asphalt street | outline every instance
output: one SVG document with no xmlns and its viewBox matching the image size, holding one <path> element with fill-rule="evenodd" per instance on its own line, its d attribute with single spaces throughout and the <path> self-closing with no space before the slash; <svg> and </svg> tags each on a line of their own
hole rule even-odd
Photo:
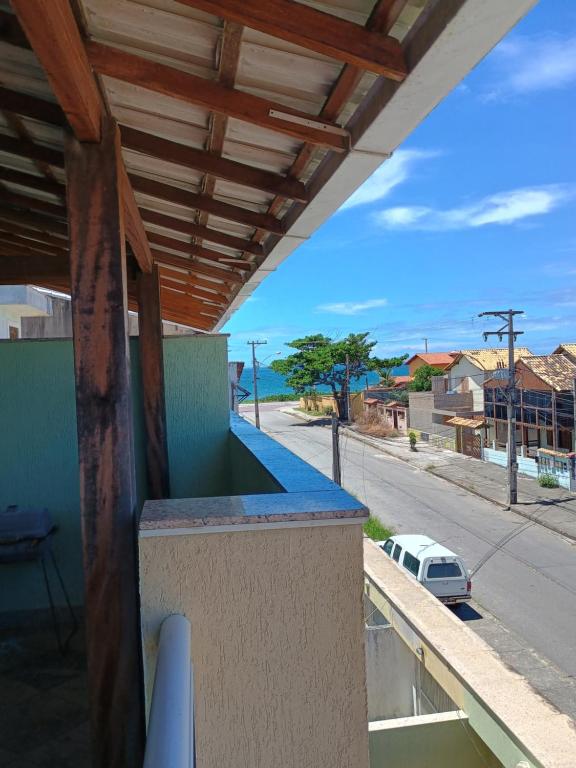
<svg viewBox="0 0 576 768">
<path fill-rule="evenodd" d="M 556 534 L 389 455 L 351 438 L 341 439 L 343 486 L 369 507 L 384 524 L 400 533 L 423 533 L 460 554 L 473 572 L 473 604 L 457 609 L 458 614 L 499 652 L 505 662 L 526 676 L 537 690 L 560 709 L 576 719 L 576 545 Z M 324 473 L 331 476 L 331 436 L 329 430 L 268 407 L 261 414 L 261 426 L 281 443 Z"/>
</svg>

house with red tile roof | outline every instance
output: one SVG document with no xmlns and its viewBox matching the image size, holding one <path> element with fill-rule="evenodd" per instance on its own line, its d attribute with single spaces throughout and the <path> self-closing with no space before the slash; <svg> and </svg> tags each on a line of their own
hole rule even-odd
<svg viewBox="0 0 576 768">
<path fill-rule="evenodd" d="M 418 369 L 424 365 L 431 365 L 440 369 L 443 371 L 451 364 L 458 353 L 457 352 L 447 353 L 417 353 L 405 362 L 409 369 L 409 375 L 412 377 Z"/>
</svg>

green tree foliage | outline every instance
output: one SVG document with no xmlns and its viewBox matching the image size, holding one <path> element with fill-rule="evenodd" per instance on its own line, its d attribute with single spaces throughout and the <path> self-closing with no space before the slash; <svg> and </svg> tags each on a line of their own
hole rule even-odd
<svg viewBox="0 0 576 768">
<path fill-rule="evenodd" d="M 395 357 L 379 359 L 376 367 L 374 368 L 380 377 L 380 384 L 383 386 L 394 386 L 394 378 L 392 374 L 393 370 L 403 365 L 408 358 L 408 354 L 403 354 L 405 355 Z"/>
<path fill-rule="evenodd" d="M 335 341 L 321 333 L 294 340 L 286 345 L 297 351 L 286 358 L 273 361 L 270 367 L 276 372 L 285 376 L 287 384 L 298 394 L 308 393 L 316 385 L 329 386 L 337 403 L 340 418 L 347 419 L 347 391 L 346 358 L 348 354 L 350 376 L 351 380 L 360 378 L 370 371 L 376 369 L 376 365 L 381 362 L 376 358 L 371 358 L 370 353 L 377 342 L 368 340 L 368 333 L 351 334 L 344 339 Z"/>
<path fill-rule="evenodd" d="M 442 369 L 431 365 L 426 364 L 417 369 L 413 377 L 413 381 L 408 384 L 408 388 L 412 391 L 418 391 L 420 392 L 431 391 L 432 385 L 431 379 L 433 376 L 440 375 L 443 373 Z"/>
</svg>

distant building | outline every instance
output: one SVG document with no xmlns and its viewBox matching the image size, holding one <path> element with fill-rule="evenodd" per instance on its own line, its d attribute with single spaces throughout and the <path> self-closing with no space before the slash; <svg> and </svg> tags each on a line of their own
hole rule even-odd
<svg viewBox="0 0 576 768">
<path fill-rule="evenodd" d="M 508 348 L 486 348 L 479 349 L 462 350 L 456 354 L 452 362 L 445 370 L 446 392 L 451 393 L 465 393 L 470 392 L 472 396 L 472 409 L 475 415 L 483 414 L 483 390 L 484 382 L 491 377 L 494 371 L 508 367 Z M 532 352 L 527 347 L 517 347 L 515 351 L 515 361 L 523 357 L 531 356 Z"/>
<path fill-rule="evenodd" d="M 409 369 L 409 376 L 412 378 L 417 370 L 424 365 L 430 365 L 438 368 L 444 370 L 451 364 L 457 352 L 452 353 L 419 353 L 412 356 L 406 363 Z"/>
<path fill-rule="evenodd" d="M 517 395 L 515 407 L 516 423 L 516 445 L 524 449 L 528 455 L 536 455 L 539 448 L 561 452 L 572 452 L 574 445 L 574 404 L 573 389 L 576 376 L 576 362 L 565 354 L 554 353 L 550 355 L 524 357 L 515 364 Z M 504 373 L 499 376 L 495 375 L 484 383 L 484 413 L 487 423 L 488 441 L 498 447 L 505 447 L 507 442 L 507 409 L 506 388 L 508 380 Z"/>
</svg>

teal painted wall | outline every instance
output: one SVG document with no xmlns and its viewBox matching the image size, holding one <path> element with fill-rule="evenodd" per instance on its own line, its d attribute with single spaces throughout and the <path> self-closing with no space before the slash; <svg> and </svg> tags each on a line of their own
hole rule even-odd
<svg viewBox="0 0 576 768">
<path fill-rule="evenodd" d="M 56 555 L 75 605 L 82 602 L 83 583 L 81 557 L 77 441 L 72 341 L 51 339 L 0 342 L 0 511 L 10 504 L 49 508 L 60 529 L 54 540 Z M 222 336 L 167 337 L 164 342 L 167 424 L 172 496 L 176 498 L 226 494 L 230 492 L 228 387 L 226 337 Z M 0 565 L 0 612 L 48 607 L 40 569 L 36 564 Z M 139 508 L 146 497 L 145 447 L 141 390 L 138 373 L 138 339 L 131 339 L 132 383 L 135 443 L 134 448 Z M 57 590 L 57 603 L 64 601 Z"/>
<path fill-rule="evenodd" d="M 77 442 L 73 360 L 72 343 L 67 340 L 0 342 L 0 510 L 11 504 L 34 507 L 48 507 L 59 529 L 54 539 L 54 550 L 66 584 L 76 605 L 82 601 L 82 579 Z M 0 565 L 0 611 L 48 606 L 42 573 L 38 563 Z M 58 604 L 63 602 L 59 588 L 55 588 Z"/>
<path fill-rule="evenodd" d="M 182 498 L 202 496 L 225 495 L 229 493 L 228 451 L 229 417 L 227 354 L 227 336 L 181 336 L 165 338 L 164 343 L 164 356 L 166 407 L 171 498 Z"/>
</svg>

